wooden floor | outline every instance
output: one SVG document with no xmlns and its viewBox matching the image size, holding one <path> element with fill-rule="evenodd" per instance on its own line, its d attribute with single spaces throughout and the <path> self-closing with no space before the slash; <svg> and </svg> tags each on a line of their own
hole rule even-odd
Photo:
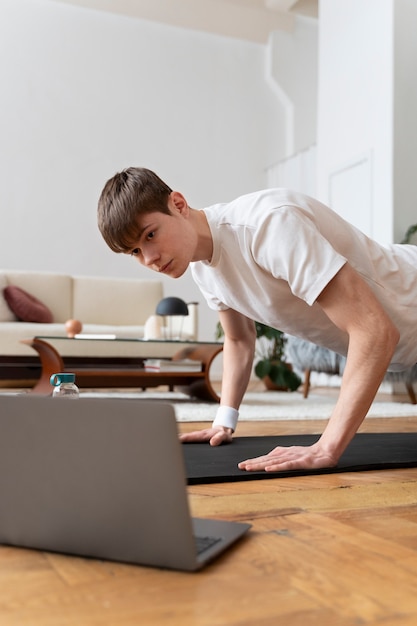
<svg viewBox="0 0 417 626">
<path fill-rule="evenodd" d="M 417 626 L 417 469 L 378 471 L 276 479 L 189 487 L 192 515 L 249 521 L 253 526 L 247 537 L 205 570 L 195 574 L 189 574 L 65 556 L 0 546 L 0 626 L 146 626 L 150 625 L 189 626 L 365 626 Z M 238 435 L 320 432 L 325 423 L 308 421 L 286 422 L 240 423 Z M 417 419 L 373 419 L 363 424 L 362 432 L 417 431 Z M 181 430 L 195 429 L 196 424 L 181 424 Z"/>
</svg>

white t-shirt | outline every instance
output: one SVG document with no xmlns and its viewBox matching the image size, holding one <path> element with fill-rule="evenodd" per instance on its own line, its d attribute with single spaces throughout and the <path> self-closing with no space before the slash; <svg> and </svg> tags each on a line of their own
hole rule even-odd
<svg viewBox="0 0 417 626">
<path fill-rule="evenodd" d="M 218 204 L 204 209 L 213 239 L 213 254 L 211 262 L 192 262 L 192 275 L 211 308 L 217 310 L 231 308 L 252 319 L 282 330 L 289 334 L 302 337 L 346 356 L 348 337 L 333 324 L 315 301 L 325 287 L 348 260 L 369 285 L 400 332 L 401 337 L 390 366 L 392 370 L 405 368 L 417 363 L 417 343 L 415 336 L 417 325 L 417 246 L 399 245 L 383 246 L 367 237 L 326 206 L 308 196 L 285 189 L 270 189 L 243 196 L 227 204 Z"/>
</svg>

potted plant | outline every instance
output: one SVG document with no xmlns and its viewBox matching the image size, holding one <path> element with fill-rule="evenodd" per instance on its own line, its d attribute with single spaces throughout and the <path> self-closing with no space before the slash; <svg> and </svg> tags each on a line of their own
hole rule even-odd
<svg viewBox="0 0 417 626">
<path fill-rule="evenodd" d="M 285 348 L 286 338 L 283 332 L 258 322 L 255 322 L 257 340 L 256 345 L 255 356 L 257 359 L 254 370 L 257 377 L 264 381 L 267 388 L 276 388 L 282 390 L 296 391 L 302 382 L 300 378 L 293 370 L 290 364 L 285 361 Z"/>
<path fill-rule="evenodd" d="M 256 376 L 264 381 L 267 388 L 271 389 L 295 391 L 301 384 L 301 379 L 292 369 L 291 365 L 285 361 L 285 348 L 286 338 L 283 332 L 279 330 L 263 324 L 259 322 L 255 322 L 256 334 L 257 339 L 255 350 L 255 357 L 256 361 L 254 371 Z M 216 338 L 218 339 L 223 336 L 223 330 L 220 323 L 217 323 Z"/>
</svg>

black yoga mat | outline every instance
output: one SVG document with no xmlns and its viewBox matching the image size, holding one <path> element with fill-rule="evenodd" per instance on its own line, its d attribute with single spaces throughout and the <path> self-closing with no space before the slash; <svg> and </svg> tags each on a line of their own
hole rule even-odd
<svg viewBox="0 0 417 626">
<path fill-rule="evenodd" d="M 417 467 L 417 433 L 361 433 L 356 435 L 342 456 L 337 467 L 319 470 L 301 470 L 281 472 L 248 472 L 237 469 L 238 462 L 266 454 L 277 446 L 309 445 L 317 441 L 319 435 L 297 435 L 246 437 L 236 437 L 231 444 L 213 447 L 206 443 L 183 443 L 188 484 L 195 484 L 263 479 L 289 476 L 384 469 Z"/>
</svg>

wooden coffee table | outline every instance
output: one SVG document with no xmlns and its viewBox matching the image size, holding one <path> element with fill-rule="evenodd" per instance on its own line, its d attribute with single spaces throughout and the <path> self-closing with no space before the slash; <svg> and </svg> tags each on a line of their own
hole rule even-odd
<svg viewBox="0 0 417 626">
<path fill-rule="evenodd" d="M 165 385 L 172 391 L 175 385 L 181 387 L 190 395 L 206 401 L 219 402 L 219 396 L 212 386 L 209 377 L 210 367 L 214 359 L 223 350 L 223 344 L 216 342 L 201 342 L 135 339 L 131 338 L 105 338 L 98 336 L 90 339 L 46 336 L 38 336 L 21 341 L 30 346 L 38 353 L 41 363 L 41 376 L 30 392 L 36 394 L 51 395 L 50 375 L 60 372 L 73 372 L 76 376 L 76 383 L 80 388 L 113 387 L 138 387 L 143 389 Z M 152 358 L 169 358 L 173 360 L 189 359 L 201 362 L 201 371 L 170 371 L 148 372 L 144 366 L 144 360 Z M 105 342 L 118 345 L 118 354 L 123 353 L 125 349 L 130 356 L 61 356 L 68 351 L 70 341 L 71 353 L 76 355 L 79 342 Z M 95 353 L 93 343 L 91 343 L 91 354 Z M 83 352 L 80 348 L 79 353 Z"/>
</svg>

